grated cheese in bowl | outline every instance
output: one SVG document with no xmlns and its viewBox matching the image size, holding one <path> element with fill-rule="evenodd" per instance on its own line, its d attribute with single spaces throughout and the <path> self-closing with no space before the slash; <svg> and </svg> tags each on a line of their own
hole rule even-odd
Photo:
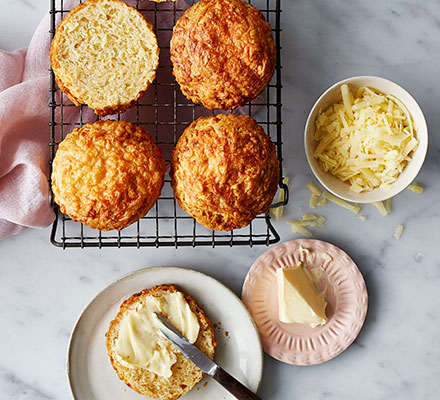
<svg viewBox="0 0 440 400">
<path fill-rule="evenodd" d="M 334 104 L 319 113 L 315 123 L 316 127 L 314 138 L 317 144 L 312 154 L 317 160 L 322 170 L 329 173 L 350 184 L 350 189 L 357 193 L 368 191 L 378 188 L 386 190 L 395 182 L 410 160 L 413 153 L 419 144 L 411 116 L 405 106 L 395 97 L 391 95 L 386 95 L 367 87 L 361 87 L 354 97 L 347 85 L 343 83 L 341 87 L 342 101 Z"/>
</svg>

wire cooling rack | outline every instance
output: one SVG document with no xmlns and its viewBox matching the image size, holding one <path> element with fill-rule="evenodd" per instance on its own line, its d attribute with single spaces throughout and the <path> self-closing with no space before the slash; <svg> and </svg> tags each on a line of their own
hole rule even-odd
<svg viewBox="0 0 440 400">
<path fill-rule="evenodd" d="M 259 216 L 247 227 L 229 232 L 209 230 L 198 223 L 178 206 L 174 198 L 168 174 L 167 173 L 161 195 L 154 206 L 145 217 L 121 231 L 99 231 L 72 220 L 60 211 L 57 205 L 51 199 L 51 204 L 56 214 L 51 233 L 51 243 L 59 247 L 123 247 L 202 246 L 269 245 L 279 241 L 280 237 L 271 222 L 269 212 Z M 183 96 L 172 74 L 172 66 L 169 56 L 169 44 L 174 24 L 186 9 L 181 5 L 192 4 L 196 2 L 179 0 L 174 3 L 157 3 L 147 0 L 140 0 L 128 3 L 134 5 L 155 28 L 160 49 L 160 61 L 156 79 L 144 96 L 135 106 L 123 115 L 123 119 L 144 127 L 151 134 L 162 151 L 168 165 L 170 161 L 171 152 L 183 130 L 194 120 L 200 116 L 218 113 L 218 111 L 211 112 L 200 105 L 194 104 Z M 281 11 L 280 0 L 246 0 L 251 4 L 260 9 L 271 24 L 277 49 L 277 60 L 276 71 L 272 80 L 262 95 L 247 105 L 233 112 L 252 116 L 265 130 L 276 146 L 281 169 L 282 166 L 281 109 L 280 16 Z M 49 146 L 51 167 L 58 145 L 68 133 L 77 127 L 100 119 L 85 105 L 77 107 L 61 92 L 56 84 L 53 72 L 50 69 L 50 141 Z M 71 10 L 65 7 L 68 1 L 58 0 L 51 0 L 51 26 L 50 33 L 53 39 L 57 23 Z M 272 207 L 277 207 L 288 203 L 288 190 L 280 178 L 279 186 L 285 189 L 284 201 L 273 204 Z M 120 115 L 111 118 L 121 119 Z M 84 2 L 79 0 L 75 5 Z"/>
</svg>

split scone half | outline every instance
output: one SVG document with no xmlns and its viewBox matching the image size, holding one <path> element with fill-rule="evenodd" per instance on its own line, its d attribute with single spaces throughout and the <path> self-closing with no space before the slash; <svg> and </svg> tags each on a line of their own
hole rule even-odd
<svg viewBox="0 0 440 400">
<path fill-rule="evenodd" d="M 183 13 L 175 25 L 170 45 L 170 54 L 173 65 L 173 72 L 183 94 L 195 103 L 202 103 L 207 109 L 232 109 L 243 105 L 260 94 L 272 78 L 276 64 L 276 50 L 270 25 L 259 10 L 242 0 L 200 0 Z"/>
<path fill-rule="evenodd" d="M 159 60 L 159 47 L 151 25 L 139 11 L 120 0 L 88 0 L 80 4 L 65 17 L 57 28 L 50 50 L 50 61 L 57 82 L 60 88 L 75 105 L 87 104 L 100 116 L 124 112 L 140 98 L 155 78 Z"/>
<path fill-rule="evenodd" d="M 261 126 L 251 117 L 232 114 L 220 114 L 216 116 L 201 117 L 195 121 L 183 132 L 172 154 L 170 175 L 175 197 L 180 207 L 193 217 L 201 224 L 210 229 L 229 231 L 247 226 L 258 214 L 265 213 L 269 208 L 276 192 L 279 178 L 279 163 L 274 145 Z"/>
<path fill-rule="evenodd" d="M 119 378 L 136 391 L 151 398 L 165 400 L 174 400 L 185 394 L 198 382 L 203 378 L 203 372 L 175 348 L 160 332 L 155 324 L 152 312 L 157 312 L 175 327 L 191 342 L 213 360 L 216 343 L 211 323 L 202 309 L 200 309 L 193 299 L 179 291 L 176 285 L 160 285 L 133 295 L 121 305 L 118 313 L 112 322 L 106 335 L 106 344 L 111 363 Z"/>
<path fill-rule="evenodd" d="M 54 199 L 62 212 L 69 215 L 73 220 L 81 222 L 93 228 L 107 231 L 114 229 L 120 230 L 141 218 L 152 208 L 160 194 L 164 182 L 165 162 L 161 151 L 146 130 L 141 127 L 125 121 L 112 121 L 108 120 L 89 123 L 69 133 L 59 146 L 53 162 L 51 180 Z"/>
</svg>

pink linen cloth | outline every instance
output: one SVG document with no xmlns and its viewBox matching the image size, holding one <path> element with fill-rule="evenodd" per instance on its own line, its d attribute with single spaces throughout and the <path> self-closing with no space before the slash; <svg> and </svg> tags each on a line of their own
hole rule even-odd
<svg viewBox="0 0 440 400">
<path fill-rule="evenodd" d="M 22 49 L 12 52 L 0 51 L 0 239 L 20 232 L 27 227 L 46 227 L 54 220 L 54 213 L 49 204 L 49 106 L 49 60 L 48 55 L 51 41 L 50 32 L 50 18 L 49 13 L 38 26 L 27 49 Z M 79 0 L 64 0 L 63 4 L 64 10 L 70 10 L 79 4 Z M 75 119 L 79 112 L 79 108 L 74 108 L 68 119 Z M 178 1 L 180 7 L 188 7 L 185 1 Z M 169 6 L 161 3 L 161 7 L 174 7 L 173 2 Z M 172 17 L 171 13 L 165 13 L 168 19 Z M 136 1 L 126 1 L 133 6 Z M 158 21 L 159 25 L 170 21 Z"/>
<path fill-rule="evenodd" d="M 21 49 L 11 53 L 0 50 L 0 239 L 20 232 L 27 227 L 44 227 L 50 224 L 54 218 L 54 214 L 49 205 L 48 162 L 49 144 L 49 110 L 48 106 L 49 94 L 49 68 L 48 53 L 50 45 L 49 24 L 49 15 L 40 24 L 36 30 L 27 49 Z"/>
</svg>

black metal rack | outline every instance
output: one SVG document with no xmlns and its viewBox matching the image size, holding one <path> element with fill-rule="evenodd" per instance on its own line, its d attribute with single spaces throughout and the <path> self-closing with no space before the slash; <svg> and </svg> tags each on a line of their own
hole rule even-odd
<svg viewBox="0 0 440 400">
<path fill-rule="evenodd" d="M 154 206 L 145 217 L 123 230 L 105 232 L 92 229 L 78 222 L 73 221 L 66 215 L 61 213 L 57 205 L 51 200 L 56 216 L 51 233 L 51 242 L 56 246 L 64 248 L 71 247 L 156 247 L 203 246 L 268 245 L 278 242 L 280 238 L 271 222 L 269 213 L 259 216 L 247 227 L 229 232 L 208 230 L 198 223 L 178 206 L 173 196 L 168 174 L 161 195 Z M 184 129 L 194 120 L 200 116 L 215 113 L 205 109 L 202 105 L 194 104 L 183 96 L 172 74 L 172 67 L 169 57 L 169 42 L 174 24 L 184 11 L 183 0 L 173 3 L 157 3 L 145 0 L 128 2 L 135 5 L 153 25 L 157 34 L 161 52 L 159 67 L 156 79 L 143 97 L 124 115 L 124 119 L 146 128 L 161 148 L 168 165 L 171 151 Z M 252 116 L 265 130 L 276 146 L 281 169 L 282 161 L 281 116 L 281 101 L 280 24 L 281 0 L 246 0 L 262 11 L 272 27 L 277 50 L 277 62 L 276 71 L 272 80 L 262 95 L 247 105 L 234 112 Z M 90 113 L 87 106 L 76 107 L 60 91 L 56 84 L 53 72 L 50 69 L 50 166 L 54 158 L 58 144 L 63 140 L 66 134 L 88 122 L 97 121 L 99 117 Z M 63 18 L 70 10 L 64 8 L 64 0 L 51 0 L 51 34 L 53 39 L 57 22 Z M 285 189 L 285 197 L 283 202 L 276 203 L 271 207 L 277 207 L 288 203 L 288 190 L 281 177 L 279 186 Z M 76 119 L 69 119 L 68 115 L 79 109 Z M 191 5 L 197 1 L 186 1 Z"/>
</svg>

